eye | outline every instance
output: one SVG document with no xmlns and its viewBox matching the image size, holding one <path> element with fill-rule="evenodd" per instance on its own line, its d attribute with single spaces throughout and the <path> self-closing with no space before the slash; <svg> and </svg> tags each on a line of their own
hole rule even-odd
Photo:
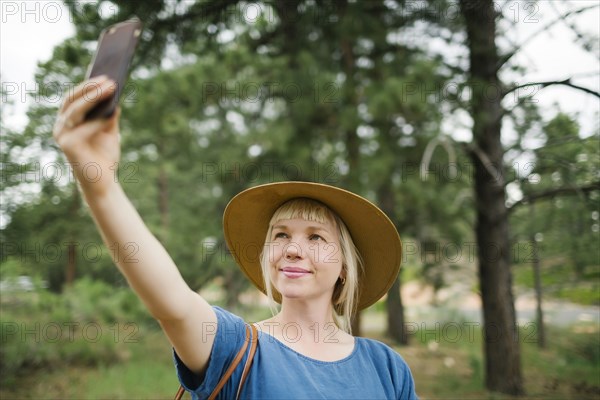
<svg viewBox="0 0 600 400">
<path fill-rule="evenodd" d="M 325 242 L 325 239 L 321 236 L 317 234 L 311 234 L 309 237 L 310 240 L 313 241 L 311 240 L 317 241 L 321 241 Z"/>
<path fill-rule="evenodd" d="M 276 239 L 281 238 L 288 238 L 288 235 L 284 232 L 278 232 L 274 234 L 274 238 Z"/>
</svg>

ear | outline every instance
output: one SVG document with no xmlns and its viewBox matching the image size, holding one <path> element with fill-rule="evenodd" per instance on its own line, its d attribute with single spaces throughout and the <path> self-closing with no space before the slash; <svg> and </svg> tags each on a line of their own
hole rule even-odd
<svg viewBox="0 0 600 400">
<path fill-rule="evenodd" d="M 339 277 L 338 280 L 342 283 L 340 284 L 345 285 L 346 281 L 347 272 L 346 271 L 345 267 L 343 267 Z"/>
<path fill-rule="evenodd" d="M 345 263 L 342 266 L 342 270 L 341 270 L 339 278 L 342 279 L 346 279 L 347 277 L 347 267 Z"/>
</svg>

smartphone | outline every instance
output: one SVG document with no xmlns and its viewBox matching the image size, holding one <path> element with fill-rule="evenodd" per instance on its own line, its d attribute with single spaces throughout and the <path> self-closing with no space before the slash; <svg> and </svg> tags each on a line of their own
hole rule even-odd
<svg viewBox="0 0 600 400">
<path fill-rule="evenodd" d="M 100 103 L 86 114 L 85 120 L 100 118 L 108 118 L 113 115 L 118 104 L 127 79 L 129 66 L 133 57 L 135 49 L 142 31 L 142 24 L 139 19 L 134 18 L 129 20 L 110 26 L 103 30 L 98 41 L 98 47 L 86 74 L 86 79 L 92 78 L 101 75 L 106 75 L 111 79 L 115 81 L 117 85 L 116 89 L 112 96 Z"/>
</svg>

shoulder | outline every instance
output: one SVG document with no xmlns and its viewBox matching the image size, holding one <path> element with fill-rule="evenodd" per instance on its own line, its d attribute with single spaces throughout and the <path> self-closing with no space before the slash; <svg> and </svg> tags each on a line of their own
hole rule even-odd
<svg viewBox="0 0 600 400">
<path fill-rule="evenodd" d="M 393 364 L 402 369 L 408 369 L 408 366 L 402 356 L 398 352 L 388 345 L 375 339 L 360 337 L 356 337 L 357 345 L 359 344 L 361 349 L 372 358 L 376 361 L 381 362 L 385 360 L 387 364 Z"/>
<path fill-rule="evenodd" d="M 212 306 L 214 311 L 217 316 L 218 323 L 235 324 L 242 324 L 242 325 L 246 323 L 241 317 L 229 311 L 218 306 Z"/>
<path fill-rule="evenodd" d="M 226 369 L 231 363 L 244 342 L 246 335 L 246 324 L 243 319 L 232 313 L 217 306 L 212 306 L 217 318 L 217 322 L 203 323 L 201 341 L 206 341 L 209 337 L 213 337 L 213 344 L 208 363 L 207 368 L 203 377 L 194 374 L 181 360 L 178 355 L 174 351 L 174 359 L 179 379 L 184 388 L 189 391 L 195 392 L 198 397 L 203 398 L 207 398 L 217 384 Z M 225 391 L 230 388 L 224 388 Z"/>
<path fill-rule="evenodd" d="M 370 338 L 360 337 L 356 337 L 356 340 L 360 342 L 362 346 L 371 351 L 388 355 L 392 357 L 397 356 L 401 358 L 397 351 L 388 345 L 380 341 Z"/>
<path fill-rule="evenodd" d="M 414 380 L 412 374 L 408 365 L 400 354 L 388 345 L 376 340 L 367 338 L 356 338 L 362 350 L 362 357 L 373 365 L 373 367 L 379 377 L 384 377 L 390 380 L 394 388 L 395 398 L 410 399 L 416 399 Z"/>
<path fill-rule="evenodd" d="M 221 322 L 221 321 L 231 323 L 244 323 L 244 320 L 242 318 L 235 314 L 218 306 L 212 306 L 212 307 L 214 311 L 217 316 L 218 321 Z"/>
</svg>

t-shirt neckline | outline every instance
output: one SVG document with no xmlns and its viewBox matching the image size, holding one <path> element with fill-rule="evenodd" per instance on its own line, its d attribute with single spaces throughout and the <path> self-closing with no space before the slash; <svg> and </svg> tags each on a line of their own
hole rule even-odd
<svg viewBox="0 0 600 400">
<path fill-rule="evenodd" d="M 358 350 L 359 341 L 357 337 L 353 336 L 354 340 L 354 345 L 352 351 L 346 356 L 338 360 L 330 361 L 319 360 L 305 355 L 293 349 L 274 336 L 270 334 L 259 329 L 259 337 L 261 335 L 268 336 L 270 340 L 275 342 L 279 345 L 284 349 L 291 352 L 300 357 L 307 360 L 315 363 L 326 364 L 333 364 L 345 362 L 354 357 L 354 356 Z M 259 339 L 259 346 L 261 342 Z"/>
</svg>

